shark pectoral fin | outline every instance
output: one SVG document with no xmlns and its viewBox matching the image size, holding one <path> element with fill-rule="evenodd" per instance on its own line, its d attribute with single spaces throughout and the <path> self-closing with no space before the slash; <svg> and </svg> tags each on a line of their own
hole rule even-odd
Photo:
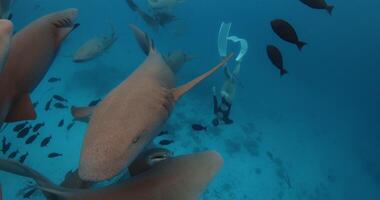
<svg viewBox="0 0 380 200">
<path fill-rule="evenodd" d="M 33 104 L 29 96 L 29 94 L 26 94 L 22 96 L 15 102 L 14 102 L 5 120 L 6 123 L 12 122 L 26 120 L 31 120 L 36 118 L 36 114 L 34 109 Z"/>
<path fill-rule="evenodd" d="M 152 40 L 150 39 L 148 35 L 136 26 L 137 25 L 130 24 L 130 28 L 131 28 L 137 40 L 139 45 L 147 56 L 152 50 L 155 50 L 154 44 Z"/>
<path fill-rule="evenodd" d="M 175 101 L 176 101 L 183 95 L 188 91 L 194 87 L 196 85 L 211 75 L 223 66 L 232 58 L 233 54 L 233 52 L 226 57 L 217 65 L 215 66 L 207 72 L 189 82 L 181 86 L 174 89 L 173 89 L 172 93 Z"/>
<path fill-rule="evenodd" d="M 72 108 L 71 106 L 71 113 L 75 120 L 87 123 L 89 122 L 93 112 L 96 106 L 86 107 L 77 107 L 73 106 Z"/>
</svg>

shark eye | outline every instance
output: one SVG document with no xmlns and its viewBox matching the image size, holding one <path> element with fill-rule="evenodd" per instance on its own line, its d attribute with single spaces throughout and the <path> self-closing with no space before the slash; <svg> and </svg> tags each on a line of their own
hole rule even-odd
<svg viewBox="0 0 380 200">
<path fill-rule="evenodd" d="M 140 139 L 140 136 L 136 136 L 138 137 L 134 138 L 132 142 L 133 142 L 133 144 L 137 143 Z"/>
</svg>

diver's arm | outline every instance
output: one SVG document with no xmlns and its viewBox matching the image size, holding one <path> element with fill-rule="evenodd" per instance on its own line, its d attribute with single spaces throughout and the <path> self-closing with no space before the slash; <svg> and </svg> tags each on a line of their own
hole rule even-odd
<svg viewBox="0 0 380 200">
<path fill-rule="evenodd" d="M 216 88 L 214 85 L 212 89 L 213 91 L 213 102 L 214 106 L 213 104 L 214 108 L 214 114 L 217 114 L 218 112 L 218 103 L 216 93 Z"/>
<path fill-rule="evenodd" d="M 234 76 L 237 76 L 240 72 L 240 66 L 241 62 L 237 62 L 237 66 L 236 64 L 235 68 L 233 72 Z"/>
</svg>

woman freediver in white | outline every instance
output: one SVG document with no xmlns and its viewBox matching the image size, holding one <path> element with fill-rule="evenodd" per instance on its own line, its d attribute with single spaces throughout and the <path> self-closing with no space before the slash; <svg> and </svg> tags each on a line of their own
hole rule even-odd
<svg viewBox="0 0 380 200">
<path fill-rule="evenodd" d="M 230 112 L 236 89 L 236 85 L 238 81 L 237 77 L 240 71 L 240 67 L 242 60 L 248 49 L 247 41 L 236 36 L 229 36 L 230 26 L 231 28 L 231 23 L 225 23 L 223 22 L 220 27 L 218 39 L 218 45 L 219 55 L 224 58 L 227 54 L 227 49 L 229 39 L 234 42 L 239 42 L 241 47 L 239 54 L 235 60 L 236 61 L 236 65 L 232 72 L 227 65 L 225 71 L 225 79 L 224 83 L 220 92 L 221 100 L 220 104 L 218 101 L 216 89 L 215 85 L 213 88 L 213 95 L 214 113 L 216 117 L 212 122 L 214 126 L 218 126 L 222 122 L 225 124 L 232 124 L 233 120 L 230 117 Z"/>
</svg>

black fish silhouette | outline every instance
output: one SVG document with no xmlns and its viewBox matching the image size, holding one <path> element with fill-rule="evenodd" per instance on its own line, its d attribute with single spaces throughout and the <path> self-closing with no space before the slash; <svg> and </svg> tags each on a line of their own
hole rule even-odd
<svg viewBox="0 0 380 200">
<path fill-rule="evenodd" d="M 48 156 L 48 158 L 54 158 L 58 157 L 63 156 L 63 154 L 57 153 L 53 152 L 55 153 L 50 153 Z"/>
<path fill-rule="evenodd" d="M 54 104 L 54 107 L 60 109 L 64 109 L 69 108 L 67 106 L 60 102 L 58 102 Z"/>
<path fill-rule="evenodd" d="M 174 142 L 173 140 L 169 140 L 163 139 L 165 140 L 162 140 L 158 143 L 161 145 L 168 145 Z"/>
<path fill-rule="evenodd" d="M 10 142 L 7 142 L 5 137 L 3 137 L 2 142 L 2 150 L 3 154 L 6 154 L 10 148 L 11 144 Z"/>
<path fill-rule="evenodd" d="M 27 153 L 22 155 L 21 157 L 20 155 L 19 161 L 20 163 L 24 163 L 24 162 L 28 156 L 29 155 L 28 151 Z"/>
<path fill-rule="evenodd" d="M 62 127 L 64 124 L 64 119 L 63 119 L 61 120 L 60 120 L 59 124 L 58 122 L 58 127 Z"/>
<path fill-rule="evenodd" d="M 45 125 L 44 121 L 43 123 L 39 123 L 34 126 L 33 128 L 33 132 L 37 132 L 39 129 Z"/>
<path fill-rule="evenodd" d="M 41 142 L 40 146 L 43 147 L 47 146 L 49 143 L 52 137 L 53 136 L 49 136 L 49 137 L 44 138 Z"/>
<path fill-rule="evenodd" d="M 25 144 L 30 144 L 35 141 L 35 140 L 40 134 L 41 133 L 37 133 L 35 134 L 30 136 L 25 142 Z"/>
<path fill-rule="evenodd" d="M 283 63 L 283 59 L 281 53 L 279 49 L 273 45 L 268 45 L 267 48 L 267 53 L 269 58 L 273 64 L 274 65 L 280 70 L 280 75 L 282 76 L 288 73 L 286 69 L 284 68 Z"/>
<path fill-rule="evenodd" d="M 36 108 L 39 103 L 38 101 L 36 102 L 35 102 L 32 104 L 34 109 L 35 108 Z"/>
<path fill-rule="evenodd" d="M 75 122 L 74 120 L 73 122 L 72 122 L 67 126 L 67 130 L 69 130 L 74 126 Z"/>
<path fill-rule="evenodd" d="M 300 41 L 296 32 L 292 25 L 288 22 L 282 19 L 276 19 L 272 21 L 271 22 L 271 26 L 274 32 L 282 39 L 286 41 L 294 44 L 297 45 L 298 49 L 301 50 L 307 44 L 304 42 Z"/>
<path fill-rule="evenodd" d="M 25 122 L 23 122 L 16 125 L 13 129 L 14 132 L 18 132 L 25 127 L 28 123 L 27 121 Z"/>
<path fill-rule="evenodd" d="M 331 16 L 332 14 L 332 12 L 334 8 L 334 6 L 330 5 L 327 4 L 325 0 L 299 0 L 303 3 L 311 8 L 318 9 L 323 9 L 327 11 Z"/>
<path fill-rule="evenodd" d="M 53 83 L 56 82 L 61 81 L 61 78 L 53 77 L 49 78 L 48 81 L 49 83 Z"/>
<path fill-rule="evenodd" d="M 25 199 L 29 199 L 32 194 L 38 189 L 34 188 L 30 190 L 23 195 L 24 200 Z"/>
<path fill-rule="evenodd" d="M 91 101 L 88 105 L 90 107 L 95 106 L 101 101 L 100 97 L 99 99 Z"/>
<path fill-rule="evenodd" d="M 12 159 L 16 157 L 19 152 L 17 149 L 16 151 L 12 152 L 8 157 L 8 159 Z"/>
<path fill-rule="evenodd" d="M 52 98 L 46 103 L 45 107 L 45 111 L 51 110 L 50 109 L 50 107 L 53 99 Z"/>
<path fill-rule="evenodd" d="M 59 95 L 53 95 L 53 98 L 59 101 L 66 102 L 68 102 L 68 100 L 63 97 Z"/>
<path fill-rule="evenodd" d="M 196 131 L 203 131 L 203 130 L 207 131 L 207 127 L 200 124 L 192 124 L 192 129 Z"/>
<path fill-rule="evenodd" d="M 162 131 L 157 135 L 160 136 L 168 134 L 168 131 Z"/>
<path fill-rule="evenodd" d="M 33 126 L 29 126 L 27 127 L 26 127 L 20 131 L 17 135 L 17 138 L 24 138 L 29 132 L 32 127 Z"/>
</svg>

